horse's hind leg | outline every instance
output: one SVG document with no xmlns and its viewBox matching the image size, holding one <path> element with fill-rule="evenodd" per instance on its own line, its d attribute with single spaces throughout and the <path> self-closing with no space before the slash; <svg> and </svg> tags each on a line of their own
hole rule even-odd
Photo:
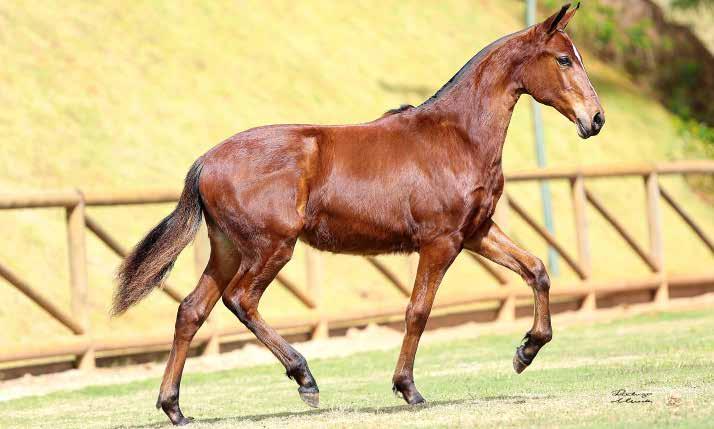
<svg viewBox="0 0 714 429">
<path fill-rule="evenodd" d="M 514 370 L 519 373 L 526 369 L 531 363 L 541 348 L 552 339 L 552 331 L 549 304 L 549 295 L 550 281 L 544 265 L 541 260 L 515 245 L 498 227 L 495 223 L 490 221 L 484 227 L 478 237 L 466 243 L 465 247 L 489 259 L 518 273 L 534 291 L 534 319 L 532 328 L 524 337 L 525 343 L 518 347 L 513 359 Z"/>
<path fill-rule="evenodd" d="M 290 260 L 296 240 L 292 238 L 284 239 L 271 239 L 269 244 L 256 247 L 249 262 L 244 259 L 244 263 L 249 263 L 250 267 L 243 273 L 244 264 L 223 294 L 223 302 L 238 318 L 276 357 L 285 367 L 287 376 L 298 383 L 300 397 L 309 405 L 316 408 L 319 404 L 319 389 L 309 369 L 305 358 L 298 352 L 270 326 L 264 321 L 258 311 L 259 300 L 267 287 L 277 275 L 281 268 Z"/>
<path fill-rule="evenodd" d="M 206 319 L 237 269 L 237 258 L 232 249 L 232 245 L 224 239 L 220 232 L 214 230 L 209 232 L 211 240 L 211 255 L 207 266 L 199 281 L 197 286 L 180 304 L 177 314 L 173 344 L 163 378 L 156 406 L 164 411 L 174 425 L 183 425 L 188 423 L 190 418 L 185 418 L 179 407 L 179 391 L 182 374 L 191 340 Z"/>
</svg>

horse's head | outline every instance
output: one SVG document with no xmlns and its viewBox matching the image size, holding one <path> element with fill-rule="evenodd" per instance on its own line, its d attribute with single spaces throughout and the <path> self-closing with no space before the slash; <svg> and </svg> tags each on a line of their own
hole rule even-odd
<svg viewBox="0 0 714 429">
<path fill-rule="evenodd" d="M 569 4 L 562 7 L 560 11 L 530 29 L 530 53 L 524 56 L 522 72 L 522 83 L 525 91 L 541 103 L 552 106 L 576 125 L 578 134 L 581 138 L 587 138 L 598 134 L 604 125 L 605 115 L 597 95 L 587 75 L 581 57 L 571 39 L 564 31 L 566 26 L 579 7 L 579 5 L 569 11 Z"/>
</svg>

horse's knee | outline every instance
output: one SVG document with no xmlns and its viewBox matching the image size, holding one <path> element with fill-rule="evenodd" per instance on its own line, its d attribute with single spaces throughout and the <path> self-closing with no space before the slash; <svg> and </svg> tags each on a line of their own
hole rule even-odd
<svg viewBox="0 0 714 429">
<path fill-rule="evenodd" d="M 539 259 L 535 259 L 534 265 L 529 271 L 529 282 L 534 289 L 538 291 L 548 292 L 550 288 L 550 280 L 545 266 L 543 262 Z"/>
</svg>

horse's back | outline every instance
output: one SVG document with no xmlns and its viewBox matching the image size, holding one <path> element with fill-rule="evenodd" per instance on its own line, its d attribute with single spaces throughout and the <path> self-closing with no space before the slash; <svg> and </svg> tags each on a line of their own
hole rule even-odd
<svg viewBox="0 0 714 429">
<path fill-rule="evenodd" d="M 371 123 L 351 126 L 331 126 L 287 125 L 263 127 L 237 134 L 206 154 L 201 180 L 201 191 L 208 214 L 213 218 L 222 218 L 226 228 L 237 228 L 246 236 L 268 233 L 288 236 L 296 234 L 304 241 L 319 249 L 342 253 L 375 253 L 408 252 L 417 250 L 421 241 L 459 227 L 467 210 L 468 189 L 444 165 L 453 165 L 455 161 L 448 162 L 449 152 L 443 147 L 426 150 L 430 133 L 405 133 L 400 118 L 393 117 Z"/>
</svg>

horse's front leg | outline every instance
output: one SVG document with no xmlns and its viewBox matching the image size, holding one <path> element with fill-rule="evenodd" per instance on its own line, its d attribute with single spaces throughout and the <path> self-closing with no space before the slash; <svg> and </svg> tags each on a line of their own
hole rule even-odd
<svg viewBox="0 0 714 429">
<path fill-rule="evenodd" d="M 521 275 L 534 292 L 534 321 L 531 330 L 527 332 L 524 338 L 525 342 L 517 348 L 513 361 L 514 370 L 519 374 L 533 361 L 541 347 L 551 340 L 552 334 L 549 305 L 549 295 L 550 281 L 544 265 L 541 260 L 515 245 L 500 229 L 494 222 L 488 221 L 481 229 L 477 235 L 464 243 L 464 247 L 485 257 Z"/>
<path fill-rule="evenodd" d="M 446 236 L 437 239 L 428 244 L 421 246 L 418 268 L 414 286 L 406 312 L 406 331 L 393 379 L 393 389 L 395 393 L 399 392 L 408 404 L 421 404 L 425 400 L 415 387 L 413 373 L 415 356 L 420 338 L 427 322 L 438 287 L 445 273 L 461 249 L 462 240 L 460 236 Z"/>
</svg>

